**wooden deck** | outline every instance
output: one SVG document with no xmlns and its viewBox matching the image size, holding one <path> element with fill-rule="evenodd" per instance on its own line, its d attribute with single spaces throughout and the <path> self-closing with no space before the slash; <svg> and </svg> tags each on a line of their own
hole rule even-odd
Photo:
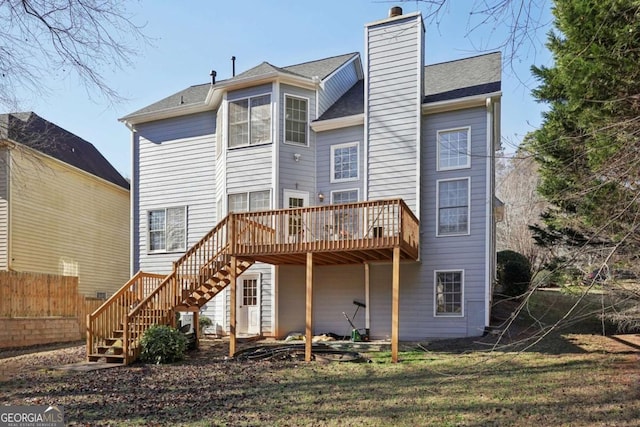
<svg viewBox="0 0 640 427">
<path fill-rule="evenodd" d="M 129 364 L 140 354 L 140 338 L 149 327 L 156 324 L 169 324 L 175 326 L 175 312 L 190 311 L 195 313 L 223 289 L 230 285 L 230 354 L 235 353 L 236 331 L 236 278 L 257 261 L 276 265 L 293 264 L 306 265 L 306 334 L 308 338 L 308 359 L 311 351 L 313 265 L 362 264 L 378 261 L 393 262 L 392 297 L 392 356 L 397 361 L 399 278 L 399 264 L 401 260 L 417 260 L 419 252 L 419 221 L 401 199 L 394 199 L 346 204 L 256 212 L 230 213 L 174 263 L 172 272 L 166 276 L 139 272 L 87 319 L 87 360 Z"/>
<path fill-rule="evenodd" d="M 314 253 L 314 265 L 356 264 L 375 261 L 392 261 L 394 248 L 400 248 L 401 258 L 415 260 L 418 256 L 419 225 L 417 219 L 401 199 L 346 204 L 233 214 L 230 234 L 236 237 L 231 242 L 230 255 L 250 258 L 256 261 L 277 265 L 284 264 L 305 265 L 307 253 Z"/>
</svg>

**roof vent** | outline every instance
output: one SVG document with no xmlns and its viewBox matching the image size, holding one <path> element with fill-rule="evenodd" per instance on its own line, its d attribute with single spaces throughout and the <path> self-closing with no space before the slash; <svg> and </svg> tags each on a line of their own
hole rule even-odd
<svg viewBox="0 0 640 427">
<path fill-rule="evenodd" d="M 402 8 L 398 6 L 393 6 L 395 7 L 391 7 L 389 11 L 389 18 L 400 16 L 404 13 L 403 12 Z"/>
<path fill-rule="evenodd" d="M 210 74 L 211 78 L 211 84 L 215 86 L 217 73 L 215 70 L 211 70 Z"/>
</svg>

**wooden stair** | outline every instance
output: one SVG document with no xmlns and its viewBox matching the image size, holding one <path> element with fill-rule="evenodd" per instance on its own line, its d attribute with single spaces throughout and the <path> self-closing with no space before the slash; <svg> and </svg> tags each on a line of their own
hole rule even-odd
<svg viewBox="0 0 640 427">
<path fill-rule="evenodd" d="M 183 311 L 198 311 L 231 283 L 231 257 L 227 240 L 229 234 L 227 217 L 175 262 L 172 272 L 165 276 L 140 272 L 135 275 L 87 319 L 87 360 L 91 362 L 103 361 L 109 363 L 128 364 L 136 360 L 140 353 L 140 339 L 151 326 L 161 324 L 175 326 L 175 313 Z M 252 265 L 255 261 L 243 258 L 236 263 L 236 278 Z"/>
</svg>

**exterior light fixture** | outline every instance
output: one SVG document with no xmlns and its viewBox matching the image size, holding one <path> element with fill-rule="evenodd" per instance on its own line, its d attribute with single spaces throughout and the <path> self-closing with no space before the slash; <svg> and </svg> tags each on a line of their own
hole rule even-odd
<svg viewBox="0 0 640 427">
<path fill-rule="evenodd" d="M 324 194 L 320 192 L 319 194 L 318 192 L 318 198 L 321 203 L 323 202 L 325 197 Z"/>
</svg>

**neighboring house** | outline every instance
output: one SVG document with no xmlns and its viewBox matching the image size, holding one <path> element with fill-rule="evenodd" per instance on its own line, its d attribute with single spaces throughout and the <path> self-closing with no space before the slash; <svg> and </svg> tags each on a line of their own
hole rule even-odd
<svg viewBox="0 0 640 427">
<path fill-rule="evenodd" d="M 495 273 L 494 156 L 500 140 L 501 58 L 499 52 L 435 65 L 424 65 L 424 29 L 420 13 L 401 15 L 394 16 L 366 25 L 364 65 L 357 52 L 280 68 L 266 62 L 228 79 L 195 85 L 122 118 L 133 134 L 133 270 L 168 274 L 185 296 L 193 291 L 197 278 L 210 273 L 211 260 L 200 252 L 210 243 L 226 256 L 214 260 L 227 269 L 212 283 L 234 275 L 233 262 L 245 262 L 236 281 L 182 300 L 179 307 L 194 311 L 211 298 L 202 311 L 214 320 L 218 333 L 248 333 L 282 338 L 293 331 L 350 335 L 351 329 L 342 312 L 353 315 L 356 300 L 367 305 L 353 322 L 367 328 L 372 338 L 416 340 L 432 337 L 482 336 L 489 323 L 491 292 Z M 215 233 L 223 241 L 211 243 Z M 187 270 L 185 263 L 201 266 Z M 220 222 L 215 231 L 200 239 Z"/>
<path fill-rule="evenodd" d="M 129 184 L 98 151 L 92 144 L 31 112 L 0 115 L 0 269 L 5 270 L 77 276 L 80 294 L 90 297 L 106 297 L 117 291 L 128 278 L 130 258 L 129 221 Z"/>
</svg>

